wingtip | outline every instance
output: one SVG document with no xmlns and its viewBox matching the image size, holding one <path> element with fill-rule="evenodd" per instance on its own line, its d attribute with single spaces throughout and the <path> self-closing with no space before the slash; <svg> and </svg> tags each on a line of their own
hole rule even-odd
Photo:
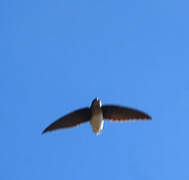
<svg viewBox="0 0 189 180">
<path fill-rule="evenodd" d="M 43 135 L 44 134 L 49 131 L 46 129 L 44 130 L 43 130 L 41 134 Z"/>
<path fill-rule="evenodd" d="M 147 120 L 152 120 L 152 117 L 148 115 L 147 118 Z"/>
</svg>

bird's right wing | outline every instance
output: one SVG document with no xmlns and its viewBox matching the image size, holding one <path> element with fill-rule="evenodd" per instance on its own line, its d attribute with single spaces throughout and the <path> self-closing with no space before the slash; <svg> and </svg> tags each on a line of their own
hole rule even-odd
<svg viewBox="0 0 189 180">
<path fill-rule="evenodd" d="M 80 109 L 72 112 L 60 118 L 48 126 L 42 133 L 46 133 L 46 132 L 55 130 L 63 128 L 68 128 L 76 126 L 82 123 L 86 122 L 90 120 L 91 112 L 90 114 L 90 109 L 88 108 L 82 108 L 84 109 Z"/>
<path fill-rule="evenodd" d="M 102 106 L 104 120 L 105 119 L 112 121 L 121 121 L 138 120 L 144 120 L 142 119 L 150 120 L 152 119 L 149 115 L 141 111 L 134 109 L 126 107 L 113 105 L 106 105 Z"/>
</svg>

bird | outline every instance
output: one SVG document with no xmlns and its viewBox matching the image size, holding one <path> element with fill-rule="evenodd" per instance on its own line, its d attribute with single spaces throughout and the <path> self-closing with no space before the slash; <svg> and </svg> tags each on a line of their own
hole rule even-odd
<svg viewBox="0 0 189 180">
<path fill-rule="evenodd" d="M 65 116 L 61 117 L 51 124 L 46 128 L 43 130 L 42 134 L 52 131 L 60 129 L 69 128 L 77 126 L 86 122 L 90 122 L 91 126 L 92 129 L 95 134 L 98 135 L 102 132 L 104 123 L 104 120 L 108 120 L 114 122 L 121 122 L 135 120 L 152 120 L 151 116 L 143 112 L 142 111 L 127 107 L 116 105 L 103 105 L 103 107 L 101 101 L 97 96 L 92 102 L 90 107 L 87 107 L 79 109 L 65 115 Z"/>
</svg>

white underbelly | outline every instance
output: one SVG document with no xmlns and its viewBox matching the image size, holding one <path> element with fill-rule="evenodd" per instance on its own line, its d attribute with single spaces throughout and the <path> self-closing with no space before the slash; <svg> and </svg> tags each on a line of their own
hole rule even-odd
<svg viewBox="0 0 189 180">
<path fill-rule="evenodd" d="M 90 121 L 91 126 L 94 133 L 98 135 L 99 134 L 102 132 L 104 122 L 102 113 L 100 113 L 98 114 L 94 116 L 93 115 Z"/>
</svg>

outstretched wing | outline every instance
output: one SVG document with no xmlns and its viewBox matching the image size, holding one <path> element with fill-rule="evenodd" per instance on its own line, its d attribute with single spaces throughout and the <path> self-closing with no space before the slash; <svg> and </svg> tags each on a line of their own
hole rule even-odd
<svg viewBox="0 0 189 180">
<path fill-rule="evenodd" d="M 86 122 L 90 120 L 90 109 L 88 108 L 82 108 L 84 109 L 80 109 L 70 113 L 60 118 L 53 123 L 48 126 L 42 133 L 46 133 L 46 132 L 55 130 L 63 128 L 68 128 L 76 126 L 82 123 Z"/>
<path fill-rule="evenodd" d="M 134 109 L 121 106 L 109 105 L 104 105 L 103 107 L 102 105 L 103 114 L 103 118 L 109 120 L 114 121 L 118 121 L 141 120 L 145 119 L 147 120 L 151 120 L 152 118 L 148 115 L 145 113 L 138 110 L 136 110 Z"/>
</svg>

